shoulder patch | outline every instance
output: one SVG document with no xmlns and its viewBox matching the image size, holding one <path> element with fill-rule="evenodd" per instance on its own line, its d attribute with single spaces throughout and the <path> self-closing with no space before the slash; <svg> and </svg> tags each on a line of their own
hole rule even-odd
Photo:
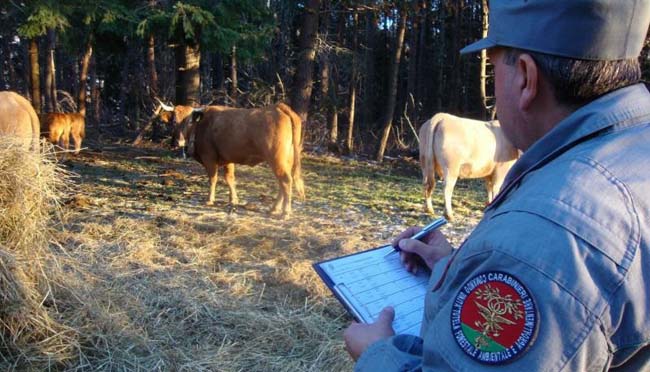
<svg viewBox="0 0 650 372">
<path fill-rule="evenodd" d="M 539 317 L 535 303 L 527 288 L 515 277 L 507 273 L 496 271 L 491 271 L 476 275 L 465 283 L 454 299 L 451 316 L 451 325 L 454 338 L 461 349 L 474 360 L 482 363 L 495 365 L 508 363 L 523 355 L 534 342 L 538 328 Z"/>
</svg>

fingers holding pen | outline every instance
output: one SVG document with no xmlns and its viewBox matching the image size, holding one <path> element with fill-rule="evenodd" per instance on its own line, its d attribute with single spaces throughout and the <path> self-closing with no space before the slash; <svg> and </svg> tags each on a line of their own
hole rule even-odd
<svg viewBox="0 0 650 372">
<path fill-rule="evenodd" d="M 398 247 L 398 245 L 401 240 L 409 238 L 416 234 L 417 232 L 421 231 L 421 227 L 415 226 L 411 226 L 399 234 L 391 243 L 393 247 Z"/>
<path fill-rule="evenodd" d="M 418 268 L 424 264 L 428 266 L 427 262 L 424 259 L 424 253 L 431 248 L 426 244 L 418 240 L 406 238 L 399 241 L 398 245 L 401 250 L 400 255 L 401 260 L 407 271 L 416 274 L 418 270 Z"/>
<path fill-rule="evenodd" d="M 416 227 L 411 227 L 398 236 L 396 245 L 401 251 L 400 255 L 405 268 L 412 273 L 416 273 L 419 266 L 423 264 L 431 270 L 436 262 L 446 255 L 450 254 L 453 248 L 442 233 L 439 231 L 433 231 L 422 240 L 410 239 L 410 237 L 421 229 Z"/>
</svg>

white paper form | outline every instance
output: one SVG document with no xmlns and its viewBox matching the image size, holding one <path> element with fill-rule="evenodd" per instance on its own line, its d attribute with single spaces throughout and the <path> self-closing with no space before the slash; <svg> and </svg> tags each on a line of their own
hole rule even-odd
<svg viewBox="0 0 650 372">
<path fill-rule="evenodd" d="M 368 323 L 374 322 L 383 308 L 390 305 L 395 309 L 395 318 L 392 326 L 397 334 L 409 334 L 419 336 L 424 308 L 424 299 L 427 289 L 429 275 L 423 270 L 419 270 L 417 275 L 408 272 L 404 267 L 398 253 L 385 255 L 394 249 L 390 245 L 384 247 L 334 259 L 320 264 L 320 268 L 328 275 L 333 283 L 332 289 L 346 302 L 348 307 L 361 322 Z"/>
</svg>

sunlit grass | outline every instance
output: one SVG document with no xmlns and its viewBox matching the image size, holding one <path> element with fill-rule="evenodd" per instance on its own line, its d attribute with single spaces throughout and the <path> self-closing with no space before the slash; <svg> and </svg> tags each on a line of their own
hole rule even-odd
<svg viewBox="0 0 650 372">
<path fill-rule="evenodd" d="M 101 152 L 88 151 L 67 163 L 79 176 L 79 192 L 66 207 L 67 225 L 55 236 L 67 254 L 67 285 L 78 297 L 61 308 L 60 318 L 79 333 L 80 357 L 60 367 L 73 369 L 83 365 L 99 370 L 177 370 L 328 371 L 349 370 L 352 364 L 343 347 L 341 331 L 351 319 L 313 272 L 311 264 L 320 260 L 385 244 L 408 225 L 427 223 L 433 217 L 423 214 L 419 165 L 412 160 L 394 160 L 384 164 L 322 156 L 304 155 L 303 166 L 307 200 L 294 202 L 294 215 L 286 221 L 269 217 L 267 213 L 277 192 L 277 183 L 267 166 L 236 168 L 240 204 L 229 214 L 227 186 L 219 181 L 215 206 L 205 206 L 208 179 L 198 162 L 170 157 L 170 152 L 158 149 L 115 148 Z M 459 221 L 442 228 L 457 245 L 480 216 L 486 194 L 480 181 L 460 181 L 453 201 Z M 442 213 L 441 189 L 438 185 L 433 206 Z"/>
</svg>

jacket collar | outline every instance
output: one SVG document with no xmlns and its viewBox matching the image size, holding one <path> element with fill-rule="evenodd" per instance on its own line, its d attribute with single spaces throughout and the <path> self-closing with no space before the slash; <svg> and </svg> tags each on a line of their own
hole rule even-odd
<svg viewBox="0 0 650 372">
<path fill-rule="evenodd" d="M 549 132 L 530 147 L 520 158 L 510 170 L 499 193 L 488 207 L 487 210 L 493 209 L 503 201 L 509 192 L 527 173 L 542 166 L 579 143 L 608 129 L 619 130 L 644 120 L 650 122 L 650 94 L 643 84 L 636 84 L 609 93 L 593 101 L 577 110 L 560 122 Z"/>
</svg>

